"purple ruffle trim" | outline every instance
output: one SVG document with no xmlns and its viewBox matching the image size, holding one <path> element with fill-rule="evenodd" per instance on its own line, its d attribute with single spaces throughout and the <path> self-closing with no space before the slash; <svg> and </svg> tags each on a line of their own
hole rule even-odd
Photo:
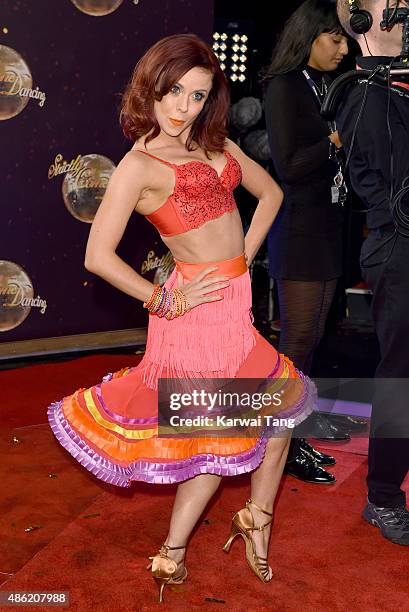
<svg viewBox="0 0 409 612">
<path fill-rule="evenodd" d="M 225 456 L 210 454 L 195 455 L 185 460 L 169 462 L 136 461 L 125 467 L 119 465 L 103 457 L 91 448 L 72 428 L 64 416 L 62 409 L 62 400 L 50 405 L 48 409 L 48 419 L 53 432 L 60 444 L 84 467 L 102 481 L 121 487 L 130 487 L 132 481 L 140 481 L 157 484 L 170 484 L 182 482 L 201 474 L 213 474 L 221 476 L 234 476 L 250 472 L 257 468 L 263 459 L 268 438 L 286 429 L 285 427 L 274 427 L 263 430 L 257 444 L 250 450 L 240 454 Z M 317 392 L 314 384 L 309 378 L 302 375 L 304 386 L 304 395 L 297 404 L 288 411 L 277 416 L 277 418 L 293 418 L 296 426 L 303 421 L 312 411 L 317 402 Z"/>
<path fill-rule="evenodd" d="M 62 400 L 50 405 L 48 412 L 48 419 L 55 436 L 60 443 L 77 461 L 98 478 L 111 484 L 122 487 L 129 487 L 132 481 L 141 481 L 158 484 L 169 484 L 181 482 L 200 474 L 208 473 L 223 476 L 230 476 L 242 474 L 255 469 L 260 463 L 264 455 L 267 438 L 260 438 L 256 446 L 244 453 L 232 456 L 220 456 L 209 454 L 196 455 L 186 460 L 165 463 L 161 462 L 137 461 L 126 467 L 120 466 L 103 457 L 89 447 L 86 443 L 70 426 L 62 413 Z"/>
</svg>

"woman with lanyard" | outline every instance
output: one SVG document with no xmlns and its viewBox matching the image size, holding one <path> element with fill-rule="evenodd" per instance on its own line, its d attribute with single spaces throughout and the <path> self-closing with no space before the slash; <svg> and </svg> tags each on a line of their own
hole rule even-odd
<svg viewBox="0 0 409 612">
<path fill-rule="evenodd" d="M 263 78 L 266 85 L 265 112 L 272 159 L 285 196 L 284 203 L 269 235 L 270 275 L 277 284 L 280 311 L 281 330 L 279 351 L 290 357 L 298 369 L 308 374 L 311 368 L 314 351 L 322 338 L 328 314 L 342 270 L 343 194 L 337 184 L 342 175 L 337 152 L 342 147 L 335 125 L 330 125 L 320 116 L 320 107 L 327 91 L 330 79 L 327 73 L 335 71 L 348 51 L 347 38 L 338 20 L 335 1 L 327 0 L 306 0 L 288 20 L 274 51 L 272 61 Z M 336 464 L 332 457 L 320 453 L 303 439 L 293 439 L 286 467 L 287 473 L 307 482 L 330 484 L 335 481 L 335 477 L 321 467 Z M 345 430 L 339 430 L 324 417 L 315 416 L 314 429 L 319 437 L 336 440 L 350 438 Z"/>
</svg>

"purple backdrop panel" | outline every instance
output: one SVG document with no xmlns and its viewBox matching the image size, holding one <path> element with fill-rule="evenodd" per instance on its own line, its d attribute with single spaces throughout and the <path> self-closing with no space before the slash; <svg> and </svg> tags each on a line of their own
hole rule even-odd
<svg viewBox="0 0 409 612">
<path fill-rule="evenodd" d="M 122 93 L 140 56 L 157 40 L 173 33 L 194 32 L 210 43 L 213 27 L 213 0 L 59 0 L 38 0 L 34 3 L 15 0 L 2 0 L 2 31 L 0 35 L 0 125 L 2 178 L 0 240 L 0 342 L 142 327 L 148 322 L 142 305 L 86 271 L 83 264 L 86 244 L 91 222 L 115 167 L 131 145 L 123 136 L 118 121 L 118 111 Z M 153 227 L 143 218 L 134 213 L 117 252 L 132 266 L 151 280 L 163 280 L 169 270 L 170 260 Z"/>
</svg>

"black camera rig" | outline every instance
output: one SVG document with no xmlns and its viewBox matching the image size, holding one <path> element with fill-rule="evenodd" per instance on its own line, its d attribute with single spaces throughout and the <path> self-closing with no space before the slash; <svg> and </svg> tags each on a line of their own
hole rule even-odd
<svg viewBox="0 0 409 612">
<path fill-rule="evenodd" d="M 409 76 L 409 8 L 399 7 L 397 2 L 395 8 L 389 8 L 390 1 L 387 1 L 387 7 L 383 12 L 383 19 L 380 26 L 382 30 L 389 30 L 399 23 L 403 23 L 402 34 L 402 51 L 400 56 L 396 60 L 389 64 L 385 65 L 379 65 L 375 71 L 365 70 L 358 70 L 350 71 L 339 77 L 332 83 L 324 100 L 321 109 L 321 114 L 325 119 L 330 121 L 334 119 L 336 112 L 345 90 L 348 85 L 356 81 L 366 81 L 370 80 L 380 85 L 386 86 L 390 86 L 390 82 L 391 76 Z"/>
</svg>

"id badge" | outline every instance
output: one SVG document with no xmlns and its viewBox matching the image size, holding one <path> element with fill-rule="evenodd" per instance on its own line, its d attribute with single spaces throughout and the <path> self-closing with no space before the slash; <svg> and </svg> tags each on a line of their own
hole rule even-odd
<svg viewBox="0 0 409 612">
<path fill-rule="evenodd" d="M 332 204 L 338 204 L 340 200 L 340 189 L 337 185 L 333 185 L 331 188 L 331 198 Z"/>
<path fill-rule="evenodd" d="M 343 175 L 340 170 L 334 179 L 334 184 L 331 188 L 331 198 L 332 204 L 339 204 L 344 205 L 346 201 L 348 191 L 344 181 Z"/>
</svg>

